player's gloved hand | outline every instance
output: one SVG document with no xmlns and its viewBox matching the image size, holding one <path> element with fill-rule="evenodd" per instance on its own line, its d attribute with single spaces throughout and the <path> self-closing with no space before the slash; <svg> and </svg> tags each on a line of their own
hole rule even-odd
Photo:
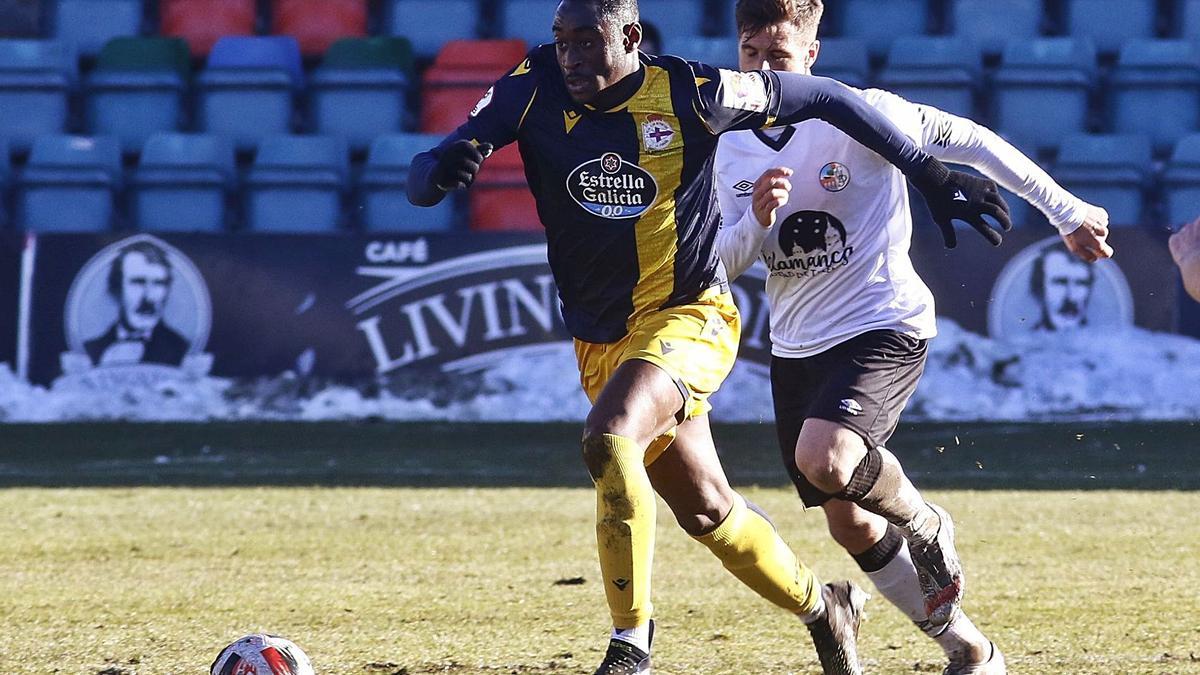
<svg viewBox="0 0 1200 675">
<path fill-rule="evenodd" d="M 984 216 L 991 218 L 1006 231 L 1011 230 L 1012 224 L 1008 206 L 1000 195 L 998 187 L 993 181 L 950 169 L 936 159 L 931 159 L 925 166 L 921 175 L 910 178 L 917 189 L 922 193 L 935 222 L 939 225 L 947 248 L 956 248 L 957 239 L 953 221 L 958 220 L 969 224 L 994 246 L 999 246 L 1003 239 L 1002 233 L 986 220 Z"/>
<path fill-rule="evenodd" d="M 439 154 L 432 178 L 435 185 L 446 192 L 469 187 L 480 169 L 485 158 L 491 154 L 492 145 L 488 143 L 475 144 L 467 140 L 458 140 L 447 147 Z"/>
</svg>

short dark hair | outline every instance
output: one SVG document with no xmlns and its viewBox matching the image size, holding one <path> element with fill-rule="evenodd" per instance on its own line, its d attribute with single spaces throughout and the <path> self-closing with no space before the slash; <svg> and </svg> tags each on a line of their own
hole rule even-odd
<svg viewBox="0 0 1200 675">
<path fill-rule="evenodd" d="M 163 266 L 167 272 L 167 281 L 169 286 L 173 278 L 173 271 L 166 253 L 162 248 L 148 241 L 141 241 L 122 247 L 110 267 L 107 282 L 108 293 L 119 301 L 121 298 L 123 282 L 123 261 L 130 253 L 137 253 L 146 258 L 149 263 Z"/>
<path fill-rule="evenodd" d="M 823 15 L 824 5 L 822 0 L 737 0 L 735 11 L 736 22 L 739 36 L 757 34 L 770 26 L 781 23 L 789 23 L 803 31 L 810 31 L 815 35 Z"/>
</svg>

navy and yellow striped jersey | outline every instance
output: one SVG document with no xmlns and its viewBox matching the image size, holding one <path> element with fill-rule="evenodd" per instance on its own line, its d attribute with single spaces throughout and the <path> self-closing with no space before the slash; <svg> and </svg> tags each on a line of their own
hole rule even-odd
<svg viewBox="0 0 1200 675">
<path fill-rule="evenodd" d="M 525 60 L 495 83 L 463 124 L 436 148 L 413 159 L 414 174 L 430 173 L 440 149 L 463 138 L 500 147 L 516 141 L 547 237 L 549 260 L 558 288 L 565 323 L 570 333 L 582 341 L 604 343 L 620 340 L 645 313 L 694 301 L 706 288 L 727 282 L 714 245 L 721 218 L 714 187 L 713 159 L 720 133 L 737 129 L 755 129 L 770 125 L 781 111 L 779 77 L 772 73 L 739 73 L 667 56 L 641 55 L 640 85 L 628 100 L 602 111 L 575 102 L 567 92 L 552 43 L 533 49 Z M 804 117 L 828 116 L 807 101 Z M 410 175 L 409 197 L 421 191 L 411 183 L 421 178 Z M 824 99 L 842 99 L 841 94 L 825 92 Z M 433 204 L 440 196 L 413 200 Z M 783 105 L 790 113 L 804 105 Z"/>
</svg>

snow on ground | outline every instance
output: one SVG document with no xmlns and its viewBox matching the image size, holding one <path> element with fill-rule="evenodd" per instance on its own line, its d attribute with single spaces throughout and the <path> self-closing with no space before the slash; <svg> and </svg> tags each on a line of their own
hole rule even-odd
<svg viewBox="0 0 1200 675">
<path fill-rule="evenodd" d="M 249 383 L 217 378 L 169 378 L 148 384 L 96 385 L 79 380 L 61 381 L 49 389 L 18 381 L 8 366 L 0 363 L 0 422 L 39 422 L 122 419 L 142 421 L 261 420 L 344 420 L 370 418 L 413 421 L 580 421 L 589 407 L 579 388 L 572 348 L 566 343 L 511 357 L 481 372 L 445 377 L 442 390 L 391 385 L 351 386 L 303 382 L 291 374 Z M 1131 328 L 1123 331 L 1081 331 L 1071 335 L 1029 336 L 1020 341 L 1003 343 L 966 331 L 952 321 L 941 319 L 939 337 L 932 341 L 926 373 L 905 417 L 910 421 L 1143 420 L 1200 419 L 1200 340 Z M 716 420 L 754 422 L 773 419 L 766 368 L 740 362 L 713 401 Z"/>
</svg>

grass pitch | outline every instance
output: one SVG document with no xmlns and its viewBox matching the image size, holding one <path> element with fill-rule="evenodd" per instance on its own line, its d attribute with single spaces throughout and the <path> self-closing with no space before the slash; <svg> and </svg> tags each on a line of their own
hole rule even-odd
<svg viewBox="0 0 1200 675">
<path fill-rule="evenodd" d="M 221 646 L 244 633 L 263 630 L 285 635 L 303 646 L 322 675 L 450 673 L 590 673 L 601 657 L 608 627 L 593 545 L 593 495 L 587 488 L 329 488 L 291 487 L 59 488 L 17 487 L 0 491 L 0 674 L 51 673 L 125 675 L 204 673 Z M 1013 674 L 1200 674 L 1200 492 L 956 491 L 931 492 L 957 516 L 960 551 L 970 574 L 966 608 L 1006 652 Z M 740 586 L 705 550 L 677 529 L 661 504 L 654 586 L 659 634 L 655 649 L 656 674 L 763 674 L 820 672 L 802 625 Z M 878 597 L 869 604 L 860 644 L 871 673 L 941 672 L 940 652 Z M 784 488 L 750 488 L 745 493 L 773 514 L 786 539 L 826 580 L 848 575 L 866 586 L 866 579 L 826 535 L 819 512 L 801 513 L 794 495 Z"/>
</svg>

